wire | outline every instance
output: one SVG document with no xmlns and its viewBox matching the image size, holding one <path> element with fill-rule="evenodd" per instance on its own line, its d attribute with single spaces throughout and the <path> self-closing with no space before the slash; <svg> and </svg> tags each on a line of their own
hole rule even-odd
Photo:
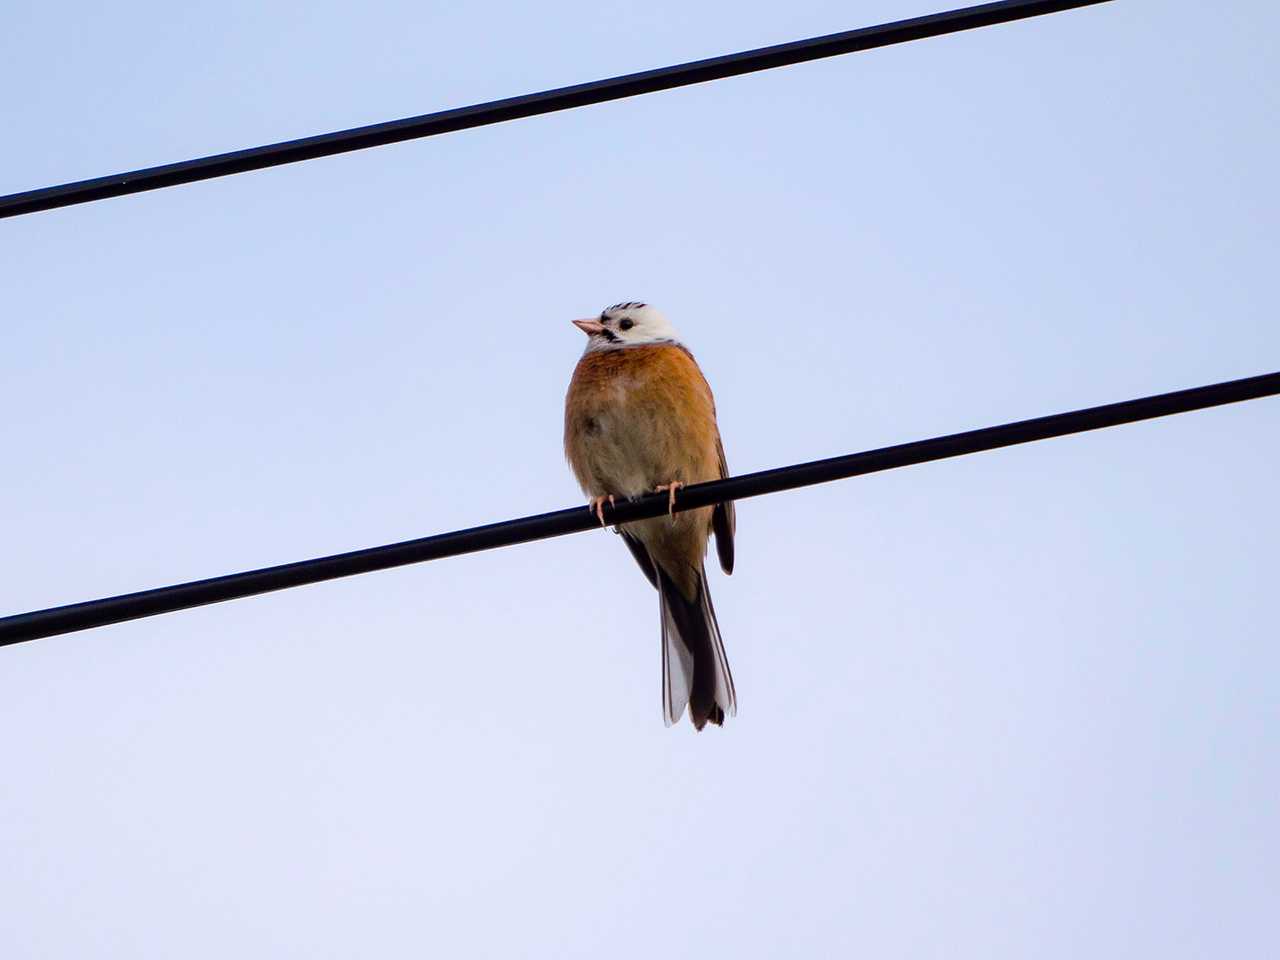
<svg viewBox="0 0 1280 960">
<path fill-rule="evenodd" d="M 363 573 L 580 532 L 598 526 L 589 510 L 579 507 L 320 558 L 0 618 L 0 646 Z M 1280 394 L 1280 371 L 1269 374 L 1037 418 L 689 486 L 681 490 L 674 509 L 680 511 L 1014 445 L 1252 399 Z M 659 516 L 668 510 L 667 495 L 651 495 L 605 508 L 605 519 L 612 524 Z"/>
<path fill-rule="evenodd" d="M 167 187 L 554 112 L 739 75 L 1107 2 L 1103 0 L 1006 0 L 607 79 L 413 117 L 86 180 L 0 196 L 0 219 Z"/>
</svg>

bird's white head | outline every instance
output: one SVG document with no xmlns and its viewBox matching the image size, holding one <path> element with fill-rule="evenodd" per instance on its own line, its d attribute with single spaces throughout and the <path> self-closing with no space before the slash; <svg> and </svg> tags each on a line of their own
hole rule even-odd
<svg viewBox="0 0 1280 960">
<path fill-rule="evenodd" d="M 622 302 L 606 308 L 597 317 L 571 321 L 588 335 L 587 352 L 624 348 L 630 346 L 668 342 L 679 342 L 676 332 L 664 315 L 653 307 L 643 302 Z"/>
</svg>

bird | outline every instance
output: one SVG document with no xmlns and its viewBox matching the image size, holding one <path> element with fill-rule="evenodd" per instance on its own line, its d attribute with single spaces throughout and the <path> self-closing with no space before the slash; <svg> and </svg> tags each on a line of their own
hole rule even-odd
<svg viewBox="0 0 1280 960">
<path fill-rule="evenodd" d="M 733 573 L 736 518 L 733 501 L 675 513 L 674 506 L 680 487 L 729 476 L 712 392 L 693 355 L 663 314 L 645 302 L 627 301 L 605 308 L 598 316 L 570 321 L 589 338 L 573 372 L 565 400 L 564 454 L 597 519 L 604 525 L 604 504 L 662 491 L 668 495 L 668 515 L 621 524 L 616 529 L 660 599 L 663 715 L 668 728 L 680 721 L 686 707 L 696 731 L 736 714 L 736 693 L 707 582 L 704 559 L 713 532 L 720 566 L 727 575 Z"/>
</svg>

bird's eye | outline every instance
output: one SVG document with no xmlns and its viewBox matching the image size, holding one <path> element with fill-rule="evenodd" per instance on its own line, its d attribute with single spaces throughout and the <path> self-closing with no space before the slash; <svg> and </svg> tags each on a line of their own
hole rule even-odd
<svg viewBox="0 0 1280 960">
<path fill-rule="evenodd" d="M 629 318 L 625 318 L 619 322 L 619 329 L 623 331 L 630 330 L 634 325 L 634 321 Z"/>
</svg>

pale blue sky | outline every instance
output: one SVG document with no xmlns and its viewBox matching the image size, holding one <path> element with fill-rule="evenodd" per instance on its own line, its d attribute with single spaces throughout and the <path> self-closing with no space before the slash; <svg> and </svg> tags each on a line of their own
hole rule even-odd
<svg viewBox="0 0 1280 960">
<path fill-rule="evenodd" d="M 27 958 L 462 956 L 1244 957 L 1274 953 L 1280 894 L 1280 670 L 1275 573 L 1278 402 L 1265 400 L 744 502 L 739 509 L 738 572 L 712 581 L 741 709 L 723 731 L 661 725 L 657 600 L 616 538 L 599 532 L 290 591 L 0 650 L 0 955 Z M 751 470 L 1279 369 L 1276 4 L 1118 3 L 649 97 L 1 222 L 3 287 L 0 613 L 10 613 L 454 529 L 580 501 L 560 450 L 561 402 L 582 338 L 566 321 L 623 298 L 653 301 L 681 328 L 716 390 L 730 467 Z M 39 4 L 10 0 L 0 41 L 5 133 L 0 192 L 11 192 L 931 12 L 925 2 L 419 4 Z"/>
</svg>

